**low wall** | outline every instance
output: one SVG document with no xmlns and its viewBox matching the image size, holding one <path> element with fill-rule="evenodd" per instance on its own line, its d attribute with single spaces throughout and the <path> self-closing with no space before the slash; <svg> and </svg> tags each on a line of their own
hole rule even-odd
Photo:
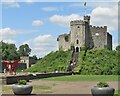
<svg viewBox="0 0 120 96">
<path fill-rule="evenodd" d="M 26 63 L 18 63 L 17 68 L 16 66 L 16 70 L 22 70 L 27 69 Z"/>
<path fill-rule="evenodd" d="M 2 79 L 2 84 L 14 84 L 18 82 L 20 80 L 27 80 L 28 81 L 34 79 L 46 78 L 53 77 L 62 76 L 73 75 L 70 73 L 50 73 L 46 74 L 38 74 L 32 75 L 34 74 L 25 75 L 11 76 L 5 76 L 7 77 L 3 76 Z"/>
<path fill-rule="evenodd" d="M 14 70 L 22 70 L 27 69 L 26 63 L 18 63 L 16 69 Z M 8 72 L 8 69 L 6 69 L 6 64 L 5 63 L 1 63 L 0 68 L 0 72 L 3 73 L 4 71 L 5 68 Z"/>
</svg>

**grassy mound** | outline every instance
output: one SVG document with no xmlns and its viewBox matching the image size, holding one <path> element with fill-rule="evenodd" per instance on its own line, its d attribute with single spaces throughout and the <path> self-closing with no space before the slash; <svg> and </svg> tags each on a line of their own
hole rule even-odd
<svg viewBox="0 0 120 96">
<path fill-rule="evenodd" d="M 79 59 L 79 65 L 76 69 L 76 71 L 78 71 L 82 74 L 89 75 L 87 74 L 98 75 L 115 75 L 120 74 L 120 69 L 118 74 L 118 70 L 119 68 L 118 65 L 118 55 L 117 51 L 105 50 L 106 49 L 102 50 L 88 50 L 85 56 L 84 55 L 84 50 L 82 53 Z"/>
<path fill-rule="evenodd" d="M 65 71 L 65 69 L 69 62 L 70 58 L 70 51 L 55 51 L 57 52 L 52 52 L 50 53 L 42 59 L 38 61 L 35 65 L 30 68 L 24 71 L 33 72 L 54 72 L 55 70 L 64 71 Z"/>
<path fill-rule="evenodd" d="M 81 73 L 79 74 L 88 75 L 115 75 L 120 74 L 120 70 L 118 73 L 118 53 L 117 51 L 113 51 L 104 49 L 105 50 L 88 50 L 86 54 L 85 55 L 85 51 L 81 51 L 79 56 L 78 63 L 78 67 L 73 70 Z M 71 52 L 69 51 L 55 51 L 57 52 L 52 52 L 50 53 L 42 59 L 38 61 L 35 65 L 30 68 L 24 71 L 33 72 L 52 72 L 56 70 L 63 71 L 61 72 L 65 71 L 66 66 L 69 64 Z"/>
</svg>

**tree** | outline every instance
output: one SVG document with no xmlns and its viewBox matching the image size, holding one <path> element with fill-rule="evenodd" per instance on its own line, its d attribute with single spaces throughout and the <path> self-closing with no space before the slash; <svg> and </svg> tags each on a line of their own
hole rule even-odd
<svg viewBox="0 0 120 96">
<path fill-rule="evenodd" d="M 0 54 L 1 52 L 0 57 L 1 55 L 2 59 L 9 60 L 15 60 L 19 58 L 19 54 L 17 53 L 17 49 L 15 45 L 16 44 L 12 44 L 4 43 L 2 40 L 0 43 L 1 47 L 0 45 Z"/>
<path fill-rule="evenodd" d="M 18 51 L 21 57 L 22 56 L 29 56 L 31 52 L 31 49 L 30 49 L 28 44 L 25 44 L 20 46 Z"/>
<path fill-rule="evenodd" d="M 35 55 L 33 55 L 32 59 L 35 60 L 37 60 L 37 56 Z"/>
<path fill-rule="evenodd" d="M 119 44 L 116 48 L 117 51 L 120 51 L 120 46 Z"/>
</svg>

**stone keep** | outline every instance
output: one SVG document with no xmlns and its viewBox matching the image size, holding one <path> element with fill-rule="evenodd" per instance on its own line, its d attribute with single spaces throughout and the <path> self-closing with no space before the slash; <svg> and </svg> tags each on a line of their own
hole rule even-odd
<svg viewBox="0 0 120 96">
<path fill-rule="evenodd" d="M 74 47 L 75 51 L 78 52 L 83 48 L 87 47 L 85 48 L 90 49 L 102 49 L 106 48 L 110 50 L 112 50 L 112 35 L 107 32 L 107 26 L 100 27 L 98 26 L 94 26 L 90 25 L 90 16 L 84 16 L 84 20 L 75 20 L 70 22 L 70 32 L 69 34 L 65 34 L 59 35 L 59 38 L 58 36 L 57 40 L 59 44 L 59 49 L 62 50 L 67 51 L 65 50 L 71 49 L 71 46 Z"/>
</svg>

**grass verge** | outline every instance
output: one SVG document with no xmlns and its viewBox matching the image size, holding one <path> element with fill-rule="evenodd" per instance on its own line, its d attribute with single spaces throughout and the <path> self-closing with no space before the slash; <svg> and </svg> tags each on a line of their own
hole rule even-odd
<svg viewBox="0 0 120 96">
<path fill-rule="evenodd" d="M 100 82 L 113 81 L 118 81 L 118 75 L 74 75 L 70 76 L 63 76 L 59 77 L 45 78 L 41 80 L 46 80 L 59 81 L 95 81 Z"/>
</svg>

